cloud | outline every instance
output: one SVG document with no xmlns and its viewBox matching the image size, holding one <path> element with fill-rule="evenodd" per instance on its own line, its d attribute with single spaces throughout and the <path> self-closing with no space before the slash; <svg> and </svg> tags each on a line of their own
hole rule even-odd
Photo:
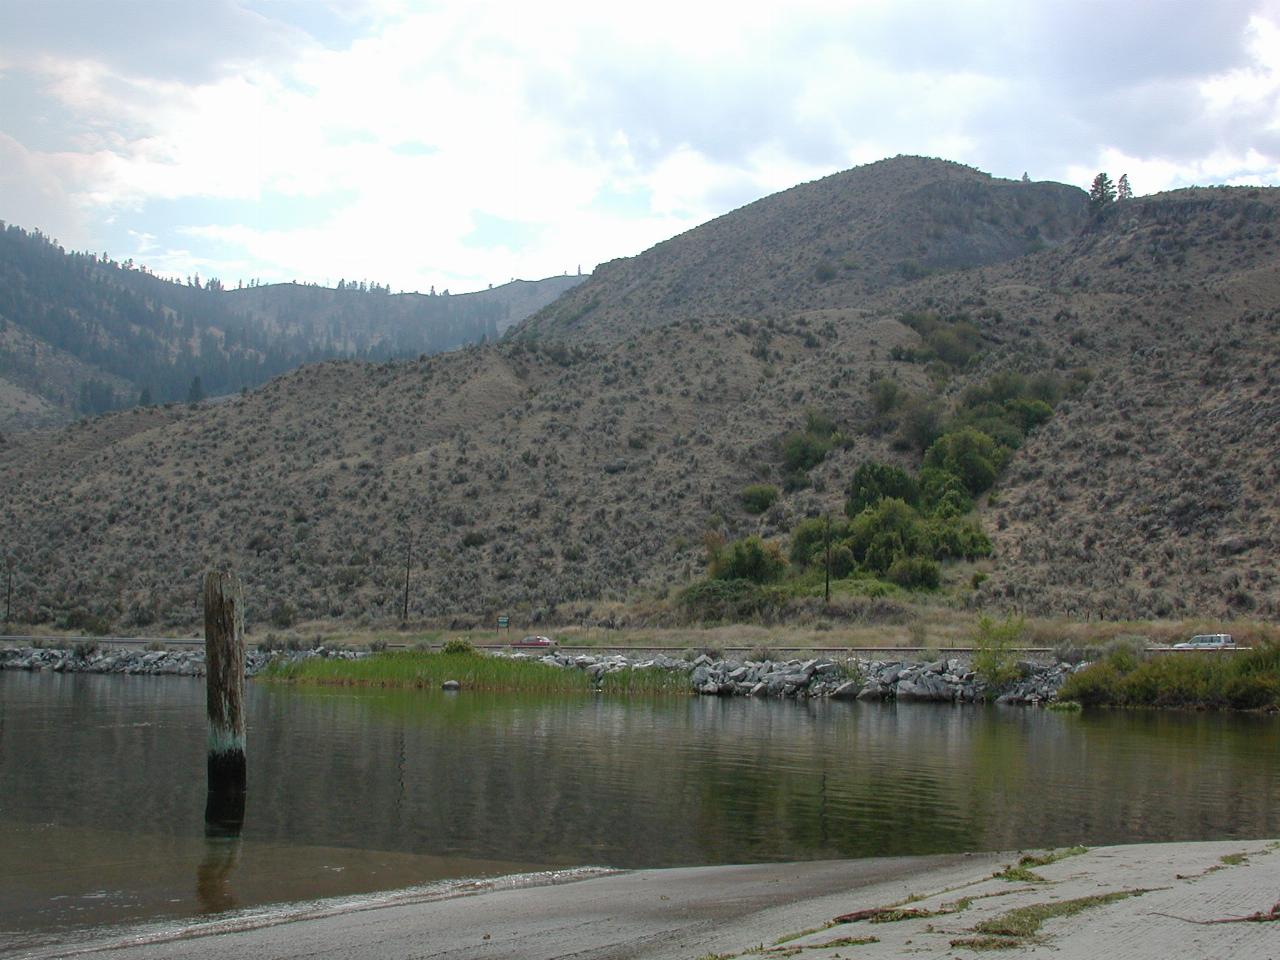
<svg viewBox="0 0 1280 960">
<path fill-rule="evenodd" d="M 19 63 L 92 61 L 118 76 L 190 83 L 205 83 L 231 72 L 239 65 L 268 58 L 289 57 L 298 46 L 308 44 L 308 34 L 229 0 L 202 0 L 198 3 L 163 0 L 130 0 L 124 3 L 106 3 L 96 0 L 19 0 L 0 5 L 0 57 Z"/>
<path fill-rule="evenodd" d="M 537 277 L 635 252 L 760 196 L 843 168 L 900 153 L 947 156 L 994 172 L 1088 184 L 1097 169 L 1127 170 L 1139 192 L 1213 178 L 1280 182 L 1279 7 L 1272 1 L 1221 0 L 1213 4 L 976 1 L 945 6 L 908 0 L 812 0 L 781 6 L 748 0 L 733 7 L 661 0 L 630 8 L 593 3 L 424 5 L 404 0 L 211 0 L 203 4 L 46 0 L 0 7 L 0 92 L 22 115 L 0 115 L 6 163 L 0 201 L 16 196 L 27 225 L 67 224 L 119 256 L 166 264 L 169 272 L 325 280 L 357 276 L 406 288 L 481 286 L 513 276 Z"/>
<path fill-rule="evenodd" d="M 83 213 L 73 201 L 63 180 L 46 158 L 34 154 L 13 138 L 0 131 L 0 218 L 11 224 L 40 229 L 49 236 L 73 247 L 88 242 L 89 234 Z"/>
</svg>

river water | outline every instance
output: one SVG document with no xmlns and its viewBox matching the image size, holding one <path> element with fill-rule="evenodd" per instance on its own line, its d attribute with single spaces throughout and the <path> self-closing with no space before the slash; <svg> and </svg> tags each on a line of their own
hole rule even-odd
<svg viewBox="0 0 1280 960">
<path fill-rule="evenodd" d="M 365 893 L 444 880 L 586 865 L 628 868 L 1150 841 L 1272 837 L 1280 835 L 1280 718 L 1144 711 L 1062 714 L 1036 709 L 689 698 L 623 699 L 305 689 L 251 684 L 248 693 L 249 793 L 241 840 L 205 840 L 204 684 L 192 679 L 0 672 L 0 952 L 81 939 L 102 925 L 168 921 L 287 901 Z"/>
</svg>

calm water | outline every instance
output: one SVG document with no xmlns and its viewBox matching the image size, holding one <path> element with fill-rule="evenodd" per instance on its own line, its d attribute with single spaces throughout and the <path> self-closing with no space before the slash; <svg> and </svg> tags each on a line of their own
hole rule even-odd
<svg viewBox="0 0 1280 960">
<path fill-rule="evenodd" d="M 0 951 L 76 937 L 97 925 L 193 916 L 281 901 L 382 890 L 443 879 L 582 865 L 637 867 L 1002 849 L 1058 844 L 1280 836 L 1280 719 L 1189 714 L 1114 713 L 1080 716 L 1025 709 L 778 702 L 689 698 L 640 701 L 249 687 L 249 796 L 241 841 L 205 841 L 202 831 L 205 793 L 203 681 L 0 672 Z"/>
</svg>

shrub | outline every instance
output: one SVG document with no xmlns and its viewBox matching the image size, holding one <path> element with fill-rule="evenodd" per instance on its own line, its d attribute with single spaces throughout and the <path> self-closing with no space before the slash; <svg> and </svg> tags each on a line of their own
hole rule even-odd
<svg viewBox="0 0 1280 960">
<path fill-rule="evenodd" d="M 899 423 L 896 445 L 901 448 L 922 453 L 930 447 L 942 433 L 943 413 L 941 406 L 937 402 L 918 396 L 911 396 L 903 403 Z"/>
<path fill-rule="evenodd" d="M 831 548 L 831 576 L 835 579 L 843 579 L 851 575 L 856 568 L 856 559 L 851 549 L 846 544 L 839 544 Z"/>
<path fill-rule="evenodd" d="M 813 468 L 823 461 L 833 445 L 829 438 L 807 432 L 790 434 L 783 442 L 783 461 L 788 471 L 803 473 Z"/>
<path fill-rule="evenodd" d="M 105 635 L 111 632 L 111 624 L 104 618 L 86 610 L 79 609 L 69 612 L 64 618 L 63 627 L 67 629 L 79 630 L 85 633 L 100 636 Z"/>
<path fill-rule="evenodd" d="M 922 511 L 932 516 L 941 518 L 958 517 L 969 512 L 972 508 L 972 501 L 963 481 L 956 475 L 946 470 L 934 467 L 925 467 L 920 471 L 918 480 L 919 492 L 919 505 Z"/>
<path fill-rule="evenodd" d="M 681 591 L 679 600 L 690 619 L 704 621 L 738 621 L 769 617 L 786 604 L 785 598 L 779 589 L 760 586 L 748 580 L 709 579 L 693 584 Z"/>
<path fill-rule="evenodd" d="M 866 460 L 857 468 L 846 490 L 847 499 L 845 509 L 848 516 L 855 517 L 865 509 L 874 505 L 884 498 L 896 498 L 914 506 L 919 497 L 919 489 L 914 479 L 902 469 L 891 465 Z"/>
<path fill-rule="evenodd" d="M 806 413 L 806 420 L 805 433 L 816 437 L 827 438 L 834 436 L 836 432 L 836 425 L 833 419 L 823 411 L 816 409 L 808 409 Z"/>
<path fill-rule="evenodd" d="M 442 653 L 450 655 L 470 655 L 476 652 L 472 644 L 467 638 L 450 638 L 442 645 Z"/>
<path fill-rule="evenodd" d="M 74 644 L 73 649 L 73 658 L 80 660 L 85 660 L 98 651 L 100 645 L 95 641 L 79 641 Z"/>
<path fill-rule="evenodd" d="M 1043 401 L 1032 399 L 1017 399 L 1005 403 L 1005 409 L 1010 417 L 1020 428 L 1024 434 L 1048 421 L 1051 417 L 1053 412 L 1052 407 Z"/>
<path fill-rule="evenodd" d="M 1008 615 L 1002 623 L 988 616 L 982 616 L 969 640 L 974 648 L 973 663 L 975 671 L 990 684 L 997 687 L 1010 683 L 1019 676 L 1015 647 L 1025 631 L 1025 620 Z"/>
<path fill-rule="evenodd" d="M 734 542 L 726 547 L 712 563 L 709 572 L 712 578 L 723 580 L 745 580 L 760 584 L 777 581 L 786 570 L 787 562 L 776 542 L 762 540 L 759 536 L 751 536 Z"/>
<path fill-rule="evenodd" d="M 972 560 L 991 555 L 993 548 L 989 539 L 975 520 L 955 517 L 931 519 L 925 523 L 932 546 L 932 554 L 937 559 L 951 558 Z"/>
<path fill-rule="evenodd" d="M 740 494 L 740 498 L 746 510 L 753 514 L 762 514 L 778 500 L 779 492 L 776 486 L 769 484 L 752 484 L 743 489 Z"/>
<path fill-rule="evenodd" d="M 993 485 L 999 469 L 1004 465 L 1005 453 L 990 436 L 978 430 L 968 427 L 944 435 L 931 445 L 925 456 L 925 466 L 944 470 L 955 475 L 961 479 L 969 493 L 976 495 L 988 489 Z"/>
<path fill-rule="evenodd" d="M 869 388 L 873 409 L 877 416 L 885 416 L 901 405 L 904 399 L 904 394 L 899 384 L 894 380 L 882 377 L 872 382 Z"/>
<path fill-rule="evenodd" d="M 899 586 L 910 589 L 936 589 L 940 582 L 940 567 L 935 561 L 922 557 L 899 556 L 890 566 L 887 572 L 888 579 Z"/>
<path fill-rule="evenodd" d="M 461 545 L 465 548 L 471 548 L 480 546 L 487 542 L 487 536 L 484 532 L 472 530 L 464 534 L 461 541 Z"/>
<path fill-rule="evenodd" d="M 286 601 L 278 601 L 270 610 L 268 617 L 273 626 L 283 629 L 293 626 L 297 620 L 297 611 L 295 607 Z"/>
<path fill-rule="evenodd" d="M 848 543 L 856 559 L 868 568 L 880 573 L 886 572 L 897 557 L 902 555 L 911 556 L 923 555 L 930 552 L 930 544 L 923 525 L 916 511 L 903 500 L 896 498 L 883 498 L 876 506 L 867 508 L 852 521 Z"/>
</svg>

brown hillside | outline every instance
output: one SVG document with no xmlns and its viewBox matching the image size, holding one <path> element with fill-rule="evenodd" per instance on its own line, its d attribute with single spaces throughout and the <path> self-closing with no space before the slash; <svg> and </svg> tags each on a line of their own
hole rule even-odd
<svg viewBox="0 0 1280 960">
<path fill-rule="evenodd" d="M 611 340 L 643 328 L 691 318 L 781 318 L 799 310 L 854 305 L 888 287 L 910 283 L 925 275 L 1006 261 L 1073 237 L 1085 222 L 1087 201 L 1083 190 L 1057 183 L 1028 183 L 999 179 L 960 164 L 917 157 L 898 157 L 846 171 L 769 196 L 664 242 L 639 255 L 599 266 L 589 281 L 530 318 L 519 329 L 520 335 Z"/>
<path fill-rule="evenodd" d="M 397 617 L 407 536 L 414 535 L 411 616 L 522 614 L 572 618 L 583 600 L 658 595 L 701 574 L 703 533 L 783 535 L 802 517 L 840 508 L 847 478 L 864 458 L 914 463 L 874 421 L 867 384 L 888 375 L 911 391 L 951 400 L 993 371 L 1092 370 L 1093 381 L 1022 447 L 981 514 L 997 548 L 988 581 L 970 591 L 968 567 L 947 570 L 949 595 L 959 604 L 1094 616 L 1280 616 L 1276 556 L 1280 449 L 1280 271 L 1275 233 L 1280 190 L 1190 190 L 1125 203 L 1056 248 L 994 266 L 935 275 L 835 306 L 797 310 L 776 318 L 685 319 L 621 330 L 577 343 L 519 339 L 419 361 L 380 364 L 332 363 L 303 369 L 220 406 L 107 416 L 46 439 L 0 449 L 6 493 L 1 521 L 17 567 L 16 609 L 25 617 L 57 621 L 78 608 L 121 626 L 191 623 L 196 617 L 196 582 L 206 565 L 229 562 L 243 570 L 256 616 Z M 831 414 L 849 440 L 760 518 L 744 512 L 737 493 L 751 481 L 782 482 L 780 441 L 803 424 L 808 407 Z M 921 339 L 899 319 L 920 310 L 965 314 L 982 335 L 983 352 L 974 365 L 951 378 L 906 357 Z"/>
</svg>

